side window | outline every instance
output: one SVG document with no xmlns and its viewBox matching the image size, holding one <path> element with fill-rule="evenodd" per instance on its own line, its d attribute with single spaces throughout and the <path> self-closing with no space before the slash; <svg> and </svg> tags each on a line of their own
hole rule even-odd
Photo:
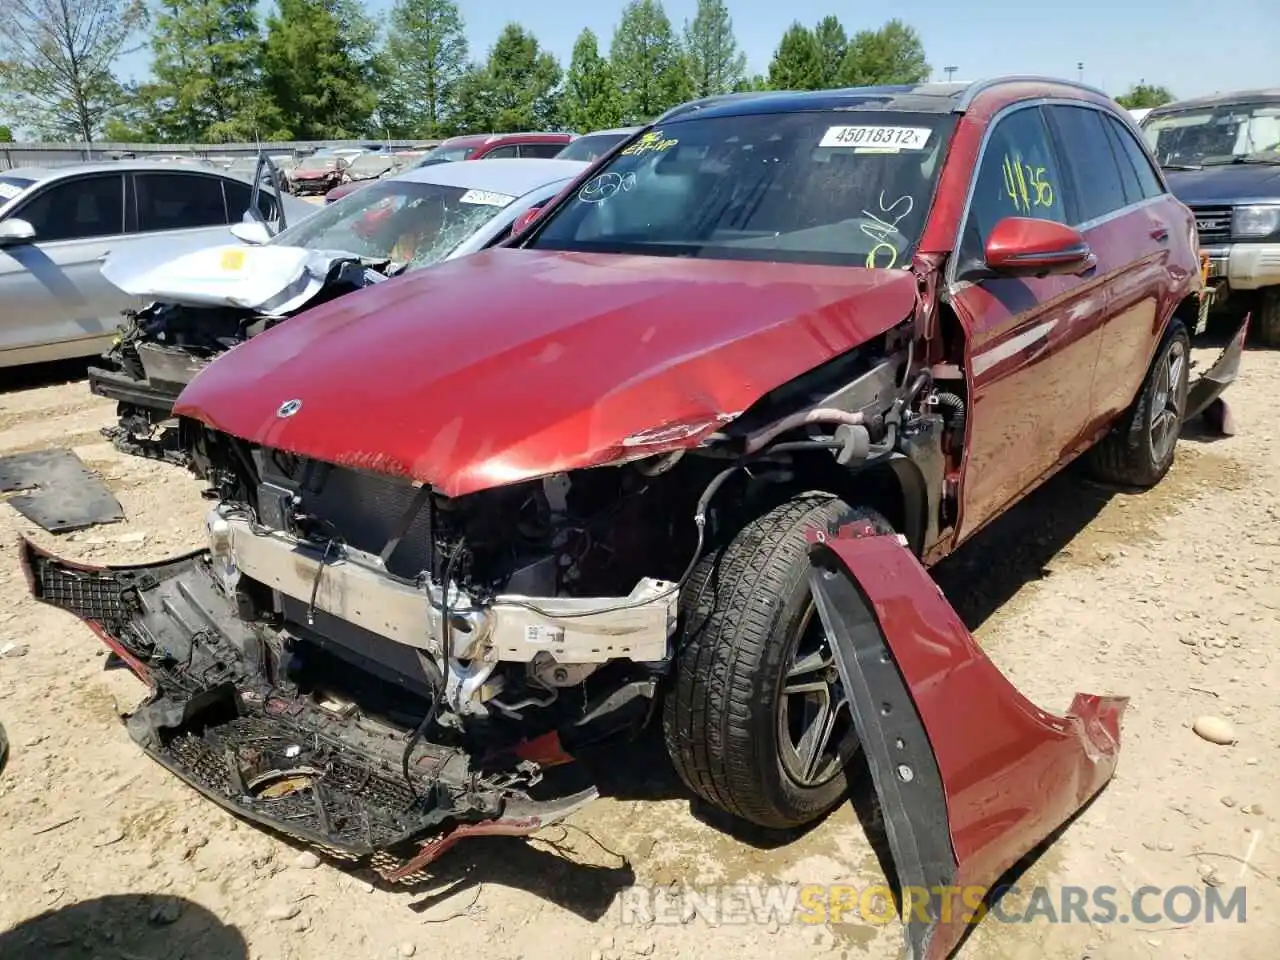
<svg viewBox="0 0 1280 960">
<path fill-rule="evenodd" d="M 1120 141 L 1116 123 L 1107 118 L 1103 125 L 1106 131 L 1109 143 L 1119 168 L 1123 188 L 1127 203 L 1133 204 L 1142 201 L 1144 197 L 1143 189 L 1131 159 Z"/>
<path fill-rule="evenodd" d="M 138 232 L 179 230 L 227 224 L 228 218 L 219 178 L 169 173 L 144 173 L 135 175 L 138 209 Z"/>
<path fill-rule="evenodd" d="M 223 185 L 229 222 L 236 223 L 243 221 L 244 215 L 248 209 L 252 191 L 250 184 L 232 180 L 224 180 Z M 266 221 L 275 221 L 278 217 L 274 196 L 265 187 L 259 191 L 259 209 Z M 265 184 L 270 178 L 264 178 Z"/>
<path fill-rule="evenodd" d="M 499 147 L 483 155 L 482 159 L 515 158 L 518 156 L 518 145 L 508 145 Z"/>
<path fill-rule="evenodd" d="M 1057 134 L 1061 154 L 1069 170 L 1075 202 L 1074 219 L 1077 224 L 1103 217 L 1123 208 L 1127 203 L 1116 158 L 1107 138 L 1103 114 L 1091 108 L 1055 105 L 1046 109 Z"/>
<path fill-rule="evenodd" d="M 565 144 L 549 143 L 520 144 L 519 153 L 520 158 L 549 158 L 553 157 L 562 150 Z"/>
<path fill-rule="evenodd" d="M 987 239 L 998 221 L 1011 216 L 1050 220 L 1065 224 L 1067 220 L 1062 187 L 1063 183 L 1042 113 L 1037 107 L 1017 109 L 997 122 L 987 142 L 974 188 L 962 246 L 965 260 L 981 262 Z"/>
<path fill-rule="evenodd" d="M 1147 152 L 1127 127 L 1117 119 L 1109 117 L 1107 118 L 1120 145 L 1128 155 L 1134 167 L 1144 198 L 1150 198 L 1160 196 L 1166 192 L 1157 175 Z"/>
<path fill-rule="evenodd" d="M 118 235 L 124 231 L 124 178 L 119 173 L 79 178 L 60 183 L 36 195 L 26 204 L 14 211 L 13 215 L 31 223 L 36 233 L 36 242 L 40 243 Z"/>
</svg>

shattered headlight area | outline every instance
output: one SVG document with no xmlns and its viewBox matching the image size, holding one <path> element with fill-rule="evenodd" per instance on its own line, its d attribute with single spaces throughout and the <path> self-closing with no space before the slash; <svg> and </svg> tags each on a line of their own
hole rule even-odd
<svg viewBox="0 0 1280 960">
<path fill-rule="evenodd" d="M 150 263 L 110 265 L 103 271 L 113 283 L 132 295 L 157 299 L 141 310 L 127 312 L 113 346 L 88 371 L 90 393 L 117 402 L 118 423 L 101 431 L 122 453 L 189 466 L 189 442 L 174 424 L 172 409 L 183 389 L 217 357 L 307 308 L 377 283 L 404 268 L 385 259 L 365 259 L 349 254 L 268 245 L 254 248 L 220 247 L 199 250 L 157 268 Z M 219 262 L 238 264 L 237 284 L 228 285 Z"/>
<path fill-rule="evenodd" d="M 314 655 L 303 669 L 294 669 L 290 638 L 267 626 L 242 622 L 213 576 L 207 551 L 146 568 L 88 569 L 58 560 L 25 543 L 23 559 L 36 598 L 79 615 L 153 690 L 147 700 L 125 720 L 131 736 L 149 755 L 200 792 L 237 813 L 346 861 L 369 861 L 387 879 L 407 881 L 455 840 L 470 833 L 528 834 L 562 818 L 595 797 L 595 789 L 550 782 L 539 765 L 510 754 L 496 754 L 492 764 L 463 748 L 404 736 L 419 722 L 412 699 L 390 690 L 341 689 L 342 670 Z M 382 704 L 382 716 L 356 707 L 355 699 Z"/>
</svg>

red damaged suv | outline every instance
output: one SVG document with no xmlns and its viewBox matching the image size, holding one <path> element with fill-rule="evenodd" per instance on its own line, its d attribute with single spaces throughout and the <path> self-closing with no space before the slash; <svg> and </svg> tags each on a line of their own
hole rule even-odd
<svg viewBox="0 0 1280 960">
<path fill-rule="evenodd" d="M 566 760 L 659 716 L 672 762 L 694 794 L 731 815 L 769 828 L 817 820 L 846 796 L 850 760 L 863 753 L 880 792 L 903 880 L 988 882 L 1101 788 L 1114 766 L 1120 702 L 1080 695 L 1066 718 L 1048 716 L 1020 697 L 985 660 L 924 571 L 1081 453 L 1104 479 L 1150 487 L 1170 468 L 1181 423 L 1211 406 L 1236 373 L 1242 332 L 1200 383 L 1188 384 L 1190 340 L 1202 318 L 1194 219 L 1169 191 L 1125 113 L 1104 95 L 1066 81 L 1016 81 L 722 96 L 677 107 L 606 157 L 503 246 L 384 283 L 319 306 L 220 357 L 186 388 L 175 409 L 210 487 L 209 550 L 162 565 L 89 571 L 25 548 L 35 594 L 84 616 L 157 692 L 129 726 L 150 754 L 223 805 L 347 857 L 368 857 L 391 880 L 411 878 L 446 846 L 471 833 L 528 833 L 595 796 L 555 784 Z"/>
</svg>

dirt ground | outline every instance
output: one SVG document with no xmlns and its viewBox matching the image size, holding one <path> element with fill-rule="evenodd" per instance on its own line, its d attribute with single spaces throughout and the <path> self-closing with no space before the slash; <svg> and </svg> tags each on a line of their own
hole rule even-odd
<svg viewBox="0 0 1280 960">
<path fill-rule="evenodd" d="M 895 957 L 901 944 L 899 923 L 712 922 L 685 909 L 673 922 L 637 923 L 620 907 L 634 889 L 751 883 L 794 892 L 797 884 L 882 884 L 886 873 L 852 804 L 800 838 L 734 837 L 692 806 L 652 743 L 626 748 L 624 769 L 597 804 L 532 841 L 472 840 L 442 858 L 433 882 L 416 889 L 381 889 L 231 818 L 148 760 L 129 740 L 116 715 L 138 703 L 143 687 L 124 670 L 105 670 L 105 652 L 87 629 L 67 615 L 32 602 L 13 557 L 21 533 L 88 562 L 134 562 L 165 557 L 198 544 L 203 507 L 197 483 L 175 468 L 120 456 L 97 433 L 113 419 L 111 405 L 90 397 L 83 381 L 60 382 L 50 370 L 15 388 L 8 370 L 0 397 L 0 454 L 68 445 L 103 476 L 127 511 L 127 522 L 54 538 L 0 504 L 0 649 L 19 644 L 0 658 L 0 719 L 8 729 L 13 754 L 0 785 L 0 957 L 202 960 L 480 956 L 496 960 L 734 957 L 738 960 Z M 1240 432 L 1226 440 L 1184 439 L 1173 472 L 1156 491 L 1131 496 L 1098 489 L 1068 471 L 934 573 L 991 656 L 1025 694 L 1047 710 L 1065 709 L 1074 690 L 1130 695 L 1116 780 L 1020 875 L 1021 888 L 1115 887 L 1119 903 L 1143 885 L 1247 892 L 1247 922 L 1162 919 L 1149 923 L 984 921 L 959 956 L 1003 960 L 1166 957 L 1273 960 L 1280 937 L 1280 696 L 1277 620 L 1280 591 L 1280 353 L 1251 352 L 1230 397 Z M 1195 736 L 1190 724 L 1203 713 L 1231 721 L 1239 742 L 1217 747 Z"/>
</svg>

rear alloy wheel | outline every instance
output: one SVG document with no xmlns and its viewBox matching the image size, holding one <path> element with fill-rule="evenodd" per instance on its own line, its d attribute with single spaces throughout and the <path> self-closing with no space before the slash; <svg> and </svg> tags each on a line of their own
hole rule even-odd
<svg viewBox="0 0 1280 960">
<path fill-rule="evenodd" d="M 1134 404 L 1117 425 L 1090 453 L 1090 466 L 1095 476 L 1104 481 L 1138 487 L 1151 487 L 1160 481 L 1172 465 L 1187 403 L 1190 360 L 1189 340 L 1183 323 L 1173 320 Z"/>
<path fill-rule="evenodd" d="M 788 829 L 815 821 L 840 803 L 848 791 L 847 764 L 860 749 L 850 707 L 809 588 L 808 532 L 862 520 L 883 534 L 894 532 L 884 517 L 866 508 L 852 507 L 829 494 L 805 493 L 747 524 L 729 544 L 705 557 L 682 592 L 679 643 L 673 680 L 664 697 L 663 724 L 669 754 L 684 783 L 700 798 L 734 816 L 763 828 Z"/>
</svg>

